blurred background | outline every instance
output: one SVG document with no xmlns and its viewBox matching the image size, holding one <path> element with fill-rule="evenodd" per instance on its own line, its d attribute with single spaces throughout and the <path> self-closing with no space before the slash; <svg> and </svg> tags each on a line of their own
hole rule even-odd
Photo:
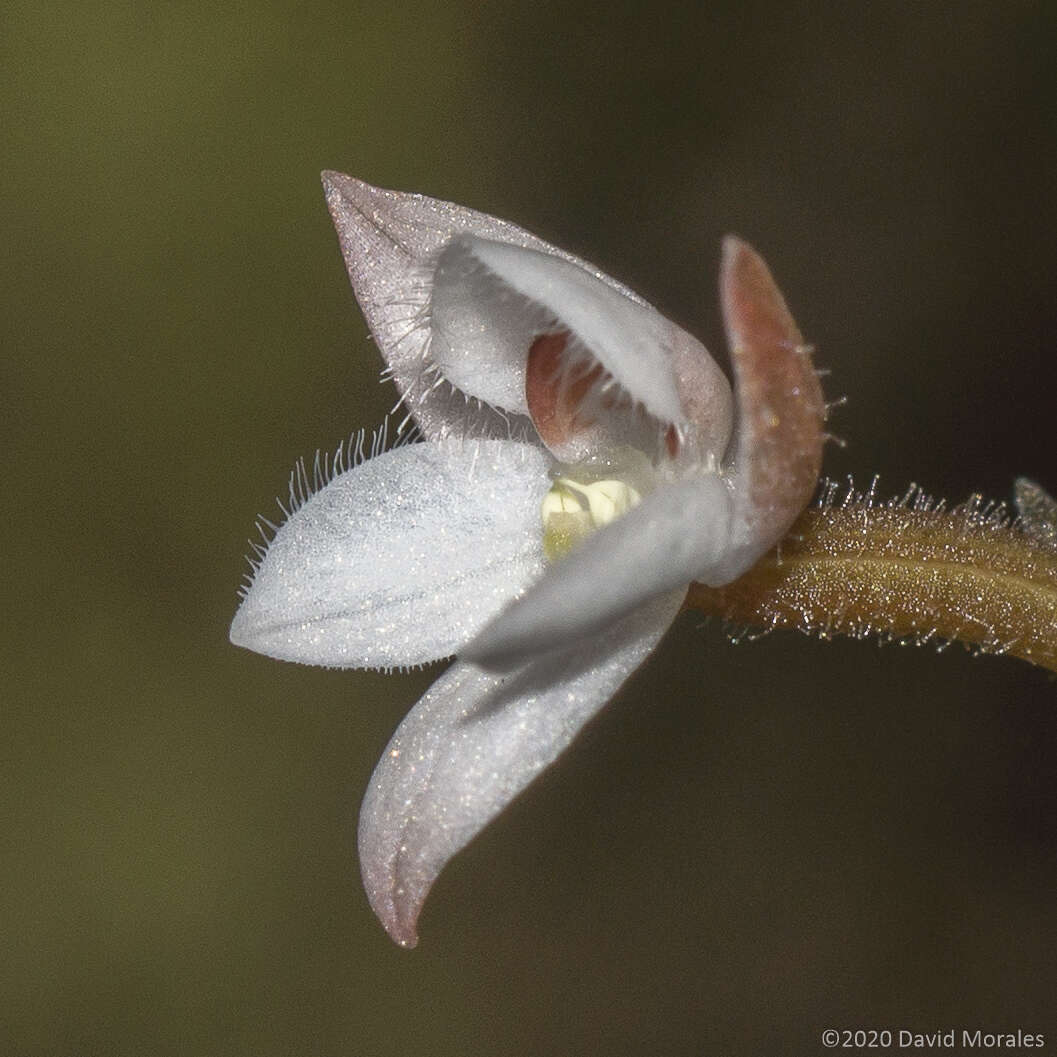
<svg viewBox="0 0 1057 1057">
<path fill-rule="evenodd" d="M 703 339 L 726 362 L 714 289 L 721 234 L 735 230 L 763 250 L 829 376 L 827 394 L 849 398 L 831 424 L 848 445 L 827 447 L 825 472 L 897 494 L 911 481 L 955 501 L 975 491 L 1005 500 L 1018 473 L 1057 489 L 1052 363 L 1057 339 L 1057 7 L 1025 0 L 796 4 L 735 0 L 677 6 L 436 2 L 73 3 L 9 0 L 0 16 L 1 407 L 3 624 L 0 759 L 0 1052 L 22 1055 L 808 1054 L 826 1027 L 1040 1032 L 1056 1045 L 1057 691 L 1052 678 L 1018 661 L 780 634 L 732 648 L 718 625 L 685 616 L 654 657 L 565 757 L 445 871 L 425 909 L 417 951 L 393 947 L 366 906 L 354 852 L 358 802 L 388 736 L 437 671 L 388 676 L 288 666 L 230 647 L 226 637 L 256 513 L 273 515 L 293 460 L 380 422 L 392 402 L 351 295 L 317 180 L 324 166 L 504 216 L 604 267 Z"/>
</svg>

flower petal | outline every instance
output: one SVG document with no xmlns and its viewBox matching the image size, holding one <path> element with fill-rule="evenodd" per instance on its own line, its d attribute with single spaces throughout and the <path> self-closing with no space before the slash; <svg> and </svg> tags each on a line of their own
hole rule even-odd
<svg viewBox="0 0 1057 1057">
<path fill-rule="evenodd" d="M 680 609 L 682 594 L 659 599 L 584 646 L 535 660 L 509 677 L 496 676 L 459 661 L 438 680 L 402 722 L 376 768 L 360 812 L 359 849 L 364 881 L 370 903 L 391 937 L 403 946 L 415 946 L 417 918 L 429 889 L 445 864 L 567 747 L 582 727 L 609 699 L 654 648 Z"/>
<path fill-rule="evenodd" d="M 508 297 L 514 282 L 532 288 L 541 311 L 572 312 L 585 341 L 592 340 L 613 362 L 606 365 L 619 378 L 626 375 L 634 398 L 654 404 L 666 415 L 679 414 L 668 382 L 658 382 L 644 365 L 639 363 L 634 350 L 642 345 L 643 317 L 667 344 L 677 366 L 693 361 L 695 378 L 703 369 L 726 387 L 722 374 L 695 340 L 659 316 L 632 291 L 589 264 L 510 223 L 464 207 L 419 195 L 383 190 L 338 173 L 325 172 L 323 182 L 354 292 L 395 382 L 426 438 L 435 439 L 467 428 L 467 395 L 492 406 L 469 405 L 471 430 L 477 435 L 529 439 L 535 435 L 524 413 L 524 372 L 529 340 L 511 356 L 511 340 L 521 340 L 523 313 L 501 319 L 495 333 L 486 335 L 467 354 L 464 344 L 483 320 L 495 325 L 496 304 L 478 304 L 479 289 L 465 273 L 466 250 L 483 240 L 490 262 L 477 258 L 503 281 Z M 617 325 L 636 319 L 630 352 L 613 340 Z M 432 323 L 435 313 L 443 336 L 435 345 Z M 527 255 L 502 253 L 511 247 L 536 251 Z M 459 236 L 475 236 L 457 248 L 451 241 Z M 448 374 L 458 391 L 440 383 Z M 437 266 L 442 264 L 440 289 L 435 282 Z M 691 355 L 680 347 L 687 342 L 696 346 Z M 603 307 L 602 319 L 590 314 Z M 620 318 L 606 321 L 611 310 Z M 440 253 L 451 244 L 450 256 Z"/>
<path fill-rule="evenodd" d="M 545 444 L 563 461 L 575 461 L 587 454 L 628 444 L 653 448 L 671 425 L 693 448 L 694 457 L 720 459 L 729 440 L 732 417 L 731 391 L 725 376 L 701 343 L 646 304 L 627 295 L 583 267 L 550 253 L 468 235 L 456 236 L 437 257 L 430 309 L 430 356 L 442 375 L 465 393 L 504 410 L 530 415 Z M 528 390 L 531 379 L 533 352 L 543 341 L 552 352 L 543 382 L 565 399 L 591 397 L 584 408 L 569 408 L 581 423 L 574 435 L 550 435 Z M 592 394 L 591 378 L 600 384 Z"/>
<path fill-rule="evenodd" d="M 825 404 L 811 358 L 811 349 L 804 341 L 763 259 L 746 243 L 730 235 L 724 241 L 720 283 L 721 299 L 736 382 L 737 422 L 733 445 L 733 466 L 735 505 L 734 548 L 726 565 L 717 571 L 720 579 L 703 579 L 709 586 L 718 586 L 743 573 L 780 539 L 808 503 L 817 486 L 824 435 Z"/>
<path fill-rule="evenodd" d="M 596 533 L 555 564 L 523 596 L 510 604 L 461 652 L 460 657 L 495 670 L 506 670 L 534 655 L 595 634 L 648 599 L 687 585 L 724 560 L 730 546 L 732 498 L 727 484 L 715 473 L 660 487 L 629 512 Z"/>
<path fill-rule="evenodd" d="M 529 415 L 525 391 L 525 366 L 531 344 L 548 323 L 538 308 L 512 293 L 498 278 L 484 269 L 468 247 L 479 240 L 461 234 L 448 243 L 436 258 L 429 307 L 430 343 L 428 353 L 439 374 L 460 391 L 504 411 Z M 515 252 L 536 253 L 514 247 Z"/>
<path fill-rule="evenodd" d="M 464 428 L 468 411 L 465 398 L 448 386 L 436 385 L 437 376 L 429 370 L 429 302 L 432 289 L 432 259 L 454 234 L 468 230 L 517 241 L 532 241 L 532 237 L 514 226 L 465 208 L 419 195 L 380 189 L 340 173 L 324 172 L 322 176 L 328 207 L 333 218 L 353 289 L 385 364 L 422 433 L 429 439 L 438 439 Z M 532 431 L 527 419 L 510 423 L 507 417 L 487 406 L 473 408 L 473 427 L 478 436 L 529 438 Z"/>
<path fill-rule="evenodd" d="M 583 268 L 549 254 L 476 237 L 462 236 L 443 252 L 438 264 L 436 297 L 442 291 L 447 258 L 477 263 L 476 270 L 463 264 L 458 271 L 463 302 L 469 304 L 500 300 L 509 315 L 521 299 L 523 311 L 535 324 L 521 344 L 520 374 L 524 376 L 525 360 L 532 337 L 551 326 L 568 331 L 586 347 L 602 367 L 653 416 L 666 423 L 682 424 L 684 416 L 671 363 L 671 347 L 677 340 L 695 341 L 649 306 L 624 296 Z M 482 348 L 481 359 L 486 358 L 490 350 Z M 511 292 L 521 295 L 520 299 L 511 299 Z"/>
<path fill-rule="evenodd" d="M 230 629 L 232 642 L 277 658 L 321 665 L 378 668 L 422 664 L 454 654 L 511 598 L 538 575 L 543 566 L 539 506 L 549 486 L 547 455 L 540 449 L 510 441 L 450 441 L 406 445 L 381 454 L 336 477 L 290 516 L 269 546 Z"/>
</svg>

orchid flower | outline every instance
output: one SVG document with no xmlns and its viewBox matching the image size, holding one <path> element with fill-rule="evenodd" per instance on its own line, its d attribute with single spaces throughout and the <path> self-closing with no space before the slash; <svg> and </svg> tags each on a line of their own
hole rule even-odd
<svg viewBox="0 0 1057 1057">
<path fill-rule="evenodd" d="M 458 657 L 403 720 L 373 774 L 360 815 L 359 848 L 366 892 L 382 924 L 400 945 L 414 946 L 419 910 L 442 867 L 562 752 L 652 651 L 679 612 L 692 582 L 722 586 L 746 571 L 780 539 L 811 498 L 819 472 L 824 406 L 810 355 L 761 257 L 736 237 L 724 241 L 719 291 L 735 376 L 734 392 L 702 344 L 599 269 L 502 220 L 429 197 L 378 189 L 339 173 L 324 173 L 325 190 L 355 294 L 416 430 L 415 437 L 339 473 L 289 515 L 258 563 L 231 628 L 232 642 L 277 658 L 327 666 L 390 670 Z"/>
</svg>

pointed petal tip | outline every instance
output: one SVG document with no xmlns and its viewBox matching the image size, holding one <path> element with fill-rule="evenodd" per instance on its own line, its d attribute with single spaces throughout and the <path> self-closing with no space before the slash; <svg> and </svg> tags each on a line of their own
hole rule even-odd
<svg viewBox="0 0 1057 1057">
<path fill-rule="evenodd" d="M 234 646 L 261 655 L 283 660 L 297 660 L 297 657 L 291 657 L 283 650 L 281 641 L 275 634 L 260 618 L 259 613 L 246 613 L 247 608 L 244 602 L 236 613 L 229 628 L 229 642 Z"/>
<path fill-rule="evenodd" d="M 229 628 L 229 640 L 232 645 L 258 654 L 284 660 L 298 660 L 283 649 L 281 640 L 261 617 L 260 613 L 252 611 L 253 607 L 247 607 L 245 600 L 236 613 Z"/>
<path fill-rule="evenodd" d="M 252 584 L 250 589 L 242 598 L 229 627 L 229 641 L 234 646 L 267 655 L 267 650 L 262 647 L 260 632 L 260 621 L 256 620 L 252 611 L 253 606 L 250 600 L 253 594 Z"/>
<path fill-rule="evenodd" d="M 738 255 L 747 252 L 755 255 L 755 252 L 750 244 L 735 234 L 728 233 L 723 236 L 721 243 L 723 263 L 726 264 L 733 261 Z"/>
<path fill-rule="evenodd" d="M 390 915 L 385 916 L 379 915 L 379 920 L 391 940 L 398 946 L 406 950 L 411 950 L 418 946 L 419 940 L 417 929 L 417 917 L 421 906 L 414 908 L 414 916 L 409 920 L 400 920 L 395 911 Z"/>
<path fill-rule="evenodd" d="M 398 946 L 406 950 L 414 949 L 418 944 L 417 921 L 425 899 L 425 894 L 416 902 L 408 900 L 406 905 L 396 906 L 396 897 L 389 890 L 378 891 L 369 887 L 367 890 L 368 900 L 378 920 L 391 940 Z"/>
<path fill-rule="evenodd" d="M 763 258 L 750 243 L 732 233 L 723 237 L 720 276 L 721 299 L 732 351 L 747 329 L 767 327 L 770 332 L 766 337 L 770 340 L 784 340 L 799 343 L 802 339 L 768 266 Z"/>
<path fill-rule="evenodd" d="M 413 949 L 419 942 L 417 922 L 438 870 L 414 878 L 405 876 L 402 871 L 400 854 L 384 838 L 384 827 L 380 830 L 371 804 L 371 792 L 369 789 L 360 824 L 359 847 L 362 880 L 369 904 L 378 920 L 392 941 L 402 948 Z M 384 755 L 378 769 L 388 766 Z"/>
<path fill-rule="evenodd" d="M 737 295 L 738 287 L 766 292 L 771 299 L 776 295 L 782 300 L 767 265 L 760 254 L 749 242 L 731 232 L 723 237 L 721 244 L 720 287 L 724 305 L 730 304 Z"/>
<path fill-rule="evenodd" d="M 337 221 L 339 211 L 346 212 L 348 205 L 362 207 L 378 189 L 359 179 L 334 170 L 322 170 L 321 181 L 329 210 Z"/>
<path fill-rule="evenodd" d="M 242 612 L 242 606 L 239 607 L 229 627 L 229 640 L 234 646 L 247 647 L 245 622 L 244 619 L 240 619 Z"/>
<path fill-rule="evenodd" d="M 371 186 L 358 179 L 336 170 L 323 169 L 320 175 L 322 185 L 327 190 L 333 189 L 339 191 L 348 187 L 354 188 Z"/>
</svg>

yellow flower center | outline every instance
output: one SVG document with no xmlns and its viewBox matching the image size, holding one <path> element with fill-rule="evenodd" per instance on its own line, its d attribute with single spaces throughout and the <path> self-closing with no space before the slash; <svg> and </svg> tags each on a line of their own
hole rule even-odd
<svg viewBox="0 0 1057 1057">
<path fill-rule="evenodd" d="M 544 553 L 549 561 L 554 561 L 564 556 L 585 537 L 623 515 L 640 501 L 640 493 L 631 485 L 618 479 L 610 478 L 584 483 L 565 476 L 557 478 L 542 502 L 541 511 Z"/>
</svg>

